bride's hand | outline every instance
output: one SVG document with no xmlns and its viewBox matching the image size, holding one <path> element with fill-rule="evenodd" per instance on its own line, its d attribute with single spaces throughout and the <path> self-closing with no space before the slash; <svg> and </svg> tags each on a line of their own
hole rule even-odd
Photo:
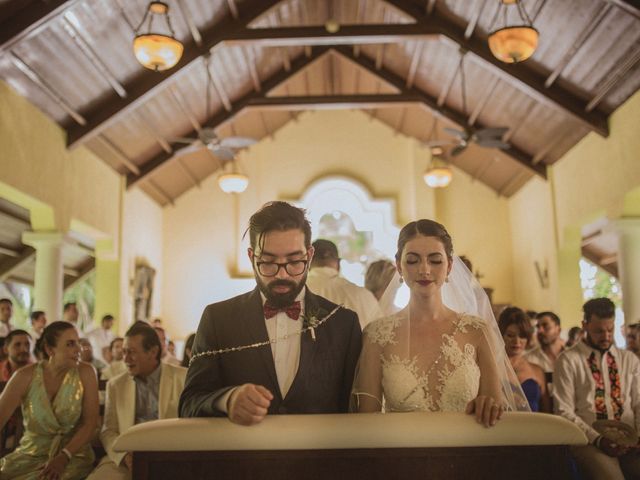
<svg viewBox="0 0 640 480">
<path fill-rule="evenodd" d="M 479 395 L 467 404 L 466 411 L 467 414 L 474 414 L 478 423 L 482 423 L 486 427 L 494 426 L 497 420 L 499 420 L 503 412 L 502 406 L 497 403 L 491 396 Z"/>
</svg>

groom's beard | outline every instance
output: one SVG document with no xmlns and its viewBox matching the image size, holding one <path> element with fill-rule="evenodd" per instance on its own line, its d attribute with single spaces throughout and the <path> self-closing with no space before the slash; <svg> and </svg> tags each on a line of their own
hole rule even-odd
<svg viewBox="0 0 640 480">
<path fill-rule="evenodd" d="M 306 282 L 307 274 L 306 272 L 298 283 L 287 280 L 274 280 L 268 284 L 263 281 L 256 273 L 256 278 L 257 284 L 260 290 L 268 300 L 272 303 L 274 307 L 279 308 L 287 307 L 293 303 L 298 295 L 304 287 Z M 291 288 L 287 293 L 277 293 L 272 290 L 278 286 L 287 286 Z"/>
</svg>

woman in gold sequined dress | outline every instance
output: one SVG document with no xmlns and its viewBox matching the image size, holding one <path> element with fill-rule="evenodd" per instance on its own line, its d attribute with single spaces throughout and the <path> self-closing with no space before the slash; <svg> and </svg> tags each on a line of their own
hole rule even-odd
<svg viewBox="0 0 640 480">
<path fill-rule="evenodd" d="M 79 361 L 80 349 L 77 330 L 69 322 L 53 322 L 43 331 L 43 342 L 46 359 L 18 370 L 11 379 L 0 397 L 0 429 L 4 426 L 15 409 L 21 406 L 24 420 L 24 434 L 17 449 L 0 460 L 0 478 L 5 479 L 17 479 L 22 480 L 35 479 L 56 480 L 85 478 L 92 469 L 94 455 L 89 442 L 96 429 L 99 410 L 97 377 L 91 365 Z"/>
</svg>

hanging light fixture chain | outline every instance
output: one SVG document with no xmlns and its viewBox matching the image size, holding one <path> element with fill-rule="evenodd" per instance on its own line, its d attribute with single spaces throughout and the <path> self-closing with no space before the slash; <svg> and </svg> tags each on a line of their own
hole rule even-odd
<svg viewBox="0 0 640 480">
<path fill-rule="evenodd" d="M 490 25 L 488 31 L 490 32 L 494 30 L 494 25 L 495 25 L 498 18 L 501 10 L 504 6 L 500 0 L 496 0 L 498 1 L 498 7 L 495 14 L 492 19 L 489 25 Z"/>
<path fill-rule="evenodd" d="M 462 105 L 462 111 L 464 116 L 467 117 L 467 108 L 466 87 L 466 83 L 464 65 L 465 52 L 461 50 L 461 55 L 459 64 L 460 72 L 460 83 L 461 87 Z"/>
</svg>

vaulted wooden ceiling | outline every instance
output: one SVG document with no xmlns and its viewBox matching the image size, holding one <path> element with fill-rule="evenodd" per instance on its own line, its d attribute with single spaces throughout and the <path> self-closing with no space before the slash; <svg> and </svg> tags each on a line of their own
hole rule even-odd
<svg viewBox="0 0 640 480">
<path fill-rule="evenodd" d="M 608 136 L 608 116 L 640 87 L 640 2 L 619 0 L 522 0 L 540 34 L 540 45 L 531 59 L 511 66 L 494 59 L 485 40 L 499 5 L 498 0 L 169 0 L 174 28 L 185 49 L 182 60 L 170 71 L 158 73 L 141 68 L 132 54 L 134 31 L 149 3 L 142 0 L 0 0 L 0 76 L 67 130 L 69 148 L 84 144 L 126 178 L 129 188 L 140 187 L 161 205 L 169 204 L 220 167 L 220 161 L 207 151 L 175 156 L 181 145 L 171 141 L 177 136 L 195 138 L 203 126 L 215 128 L 219 136 L 241 135 L 259 139 L 272 134 L 302 111 L 320 108 L 359 108 L 401 133 L 426 142 L 437 118 L 439 139 L 449 138 L 442 127 L 510 127 L 504 138 L 512 145 L 507 151 L 473 146 L 451 162 L 505 197 L 516 193 L 532 176 L 546 177 L 546 166 L 555 162 L 589 132 Z M 459 67 L 461 54 L 466 64 L 468 111 L 462 109 Z M 215 90 L 207 119 L 205 55 Z M 341 28 L 332 35 L 325 27 L 328 20 L 335 20 Z"/>
</svg>

